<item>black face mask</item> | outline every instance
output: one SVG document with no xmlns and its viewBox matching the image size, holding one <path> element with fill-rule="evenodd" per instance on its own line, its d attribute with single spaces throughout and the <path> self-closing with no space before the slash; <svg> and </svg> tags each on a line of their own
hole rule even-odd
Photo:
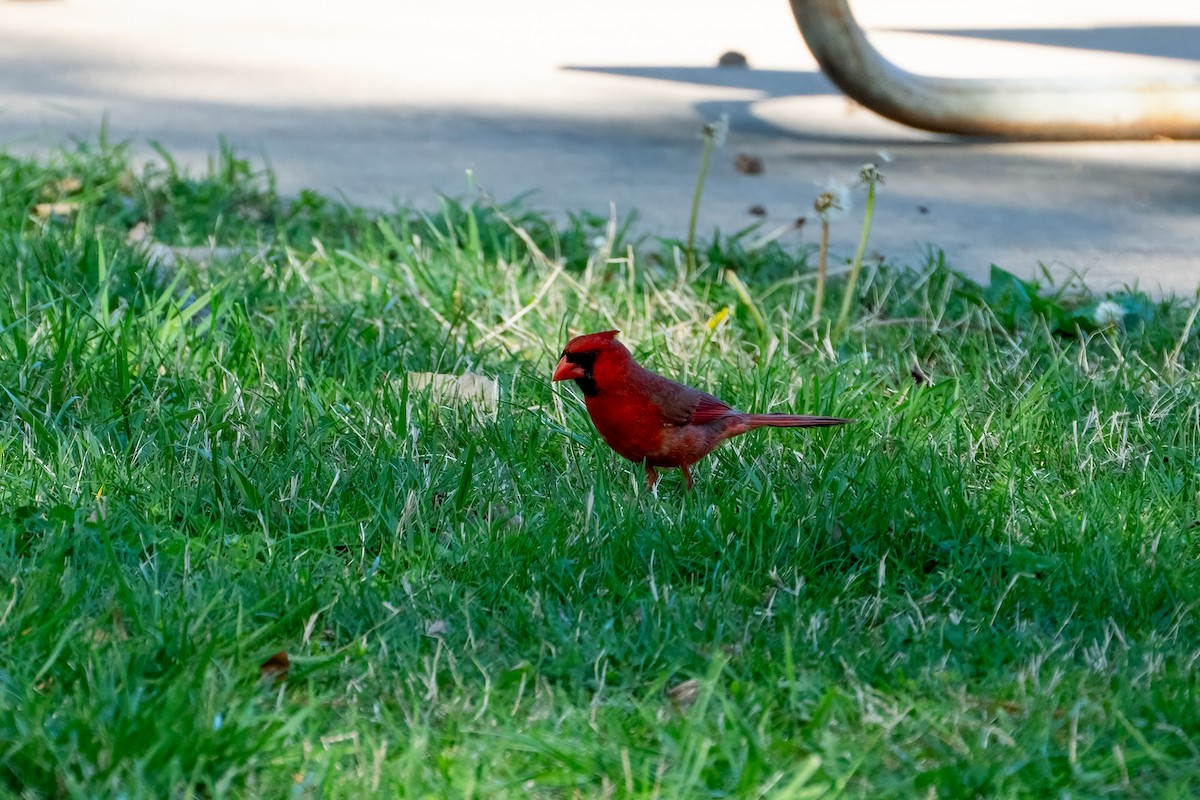
<svg viewBox="0 0 1200 800">
<path fill-rule="evenodd" d="M 565 353 L 561 354 L 568 362 L 581 368 L 585 373 L 584 377 L 574 379 L 575 383 L 579 386 L 585 397 L 593 397 L 599 392 L 592 374 L 598 353 L 593 351 L 578 353 Z"/>
</svg>

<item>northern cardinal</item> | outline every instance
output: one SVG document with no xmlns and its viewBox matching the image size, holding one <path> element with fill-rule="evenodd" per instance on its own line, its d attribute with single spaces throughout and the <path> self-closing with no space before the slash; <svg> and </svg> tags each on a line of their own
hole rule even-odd
<svg viewBox="0 0 1200 800">
<path fill-rule="evenodd" d="M 761 427 L 819 427 L 839 425 L 854 421 L 836 417 L 777 414 L 748 414 L 736 410 L 710 395 L 651 372 L 635 362 L 629 350 L 615 338 L 619 332 L 614 330 L 578 336 L 567 343 L 552 376 L 553 381 L 574 380 L 581 389 L 593 424 L 610 447 L 623 457 L 645 465 L 648 485 L 653 489 L 658 479 L 657 467 L 677 467 L 682 470 L 688 490 L 694 485 L 689 468 L 716 448 L 721 441 Z"/>
</svg>

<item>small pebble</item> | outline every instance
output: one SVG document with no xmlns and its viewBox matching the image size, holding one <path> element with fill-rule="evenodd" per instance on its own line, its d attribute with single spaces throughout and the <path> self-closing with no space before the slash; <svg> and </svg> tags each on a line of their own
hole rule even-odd
<svg viewBox="0 0 1200 800">
<path fill-rule="evenodd" d="M 745 55 L 740 52 L 731 50 L 724 53 L 718 58 L 718 67 L 739 67 L 744 68 L 748 66 L 748 61 Z"/>
</svg>

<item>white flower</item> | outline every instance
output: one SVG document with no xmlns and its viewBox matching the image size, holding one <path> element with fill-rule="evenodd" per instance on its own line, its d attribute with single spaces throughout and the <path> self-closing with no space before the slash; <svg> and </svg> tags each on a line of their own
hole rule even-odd
<svg viewBox="0 0 1200 800">
<path fill-rule="evenodd" d="M 852 197 L 850 187 L 835 180 L 831 179 L 821 186 L 822 190 L 814 203 L 814 209 L 826 222 L 832 222 L 844 218 L 853 208 Z"/>
<path fill-rule="evenodd" d="M 1101 327 L 1120 323 L 1125 315 L 1125 309 L 1119 304 L 1110 300 L 1099 302 L 1094 312 L 1094 322 Z"/>
</svg>

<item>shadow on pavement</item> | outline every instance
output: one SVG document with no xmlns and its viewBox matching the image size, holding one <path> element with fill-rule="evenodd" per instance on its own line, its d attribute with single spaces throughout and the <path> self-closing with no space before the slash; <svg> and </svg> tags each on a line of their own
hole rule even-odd
<svg viewBox="0 0 1200 800">
<path fill-rule="evenodd" d="M 561 68 L 566 71 L 583 72 L 753 91 L 760 92 L 763 97 L 774 97 L 824 95 L 835 95 L 841 92 L 822 73 L 813 71 L 767 70 L 742 67 L 650 66 L 602 66 L 566 65 Z"/>
<path fill-rule="evenodd" d="M 885 29 L 893 32 L 918 33 L 952 37 L 962 37 L 1105 52 L 1200 61 L 1200 26 L 1115 26 L 1088 28 L 970 29 Z"/>
</svg>

